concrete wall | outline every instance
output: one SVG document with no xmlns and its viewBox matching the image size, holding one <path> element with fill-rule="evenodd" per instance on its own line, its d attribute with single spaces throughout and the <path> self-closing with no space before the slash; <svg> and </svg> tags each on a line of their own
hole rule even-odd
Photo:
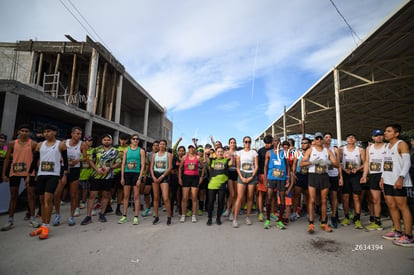
<svg viewBox="0 0 414 275">
<path fill-rule="evenodd" d="M 16 52 L 13 47 L 0 47 L 0 79 L 17 80 L 24 83 L 28 83 L 29 79 L 29 75 L 31 70 L 31 61 L 32 59 L 31 52 Z"/>
</svg>

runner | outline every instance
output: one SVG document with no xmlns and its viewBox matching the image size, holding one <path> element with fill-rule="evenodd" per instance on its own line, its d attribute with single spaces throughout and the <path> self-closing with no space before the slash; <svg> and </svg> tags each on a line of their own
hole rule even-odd
<svg viewBox="0 0 414 275">
<path fill-rule="evenodd" d="M 307 213 L 307 205 L 309 200 L 308 185 L 308 166 L 300 167 L 300 163 L 304 155 L 311 147 L 311 140 L 308 138 L 303 138 L 301 142 L 301 149 L 296 155 L 292 167 L 292 173 L 294 188 L 293 208 L 293 212 L 290 219 L 293 221 L 301 217 L 297 211 L 300 204 L 301 196 L 303 193 L 303 202 L 301 210 L 301 213 Z"/>
<path fill-rule="evenodd" d="M 113 188 L 111 192 L 112 194 L 113 199 L 116 193 L 117 205 L 115 212 L 115 213 L 118 217 L 122 215 L 121 209 L 120 211 L 120 206 L 124 200 L 123 197 L 125 190 L 124 186 L 121 183 L 121 167 L 114 169 L 114 184 Z M 119 152 L 121 159 L 122 160 L 124 156 L 124 152 L 128 147 L 128 140 L 130 139 L 129 135 L 122 133 L 121 133 L 119 137 L 119 145 L 115 146 L 115 147 Z M 112 212 L 112 207 L 108 207 L 108 211 L 106 212 Z"/>
<path fill-rule="evenodd" d="M 151 200 L 150 196 L 152 188 L 152 177 L 150 173 L 150 166 L 153 154 L 158 152 L 159 150 L 159 141 L 157 140 L 153 142 L 152 147 L 152 151 L 147 154 L 146 159 L 145 172 L 146 178 L 145 185 L 142 185 L 141 193 L 144 194 L 144 204 L 145 209 L 144 210 L 141 214 L 142 217 L 145 217 L 149 215 L 147 214 L 151 214 Z"/>
<path fill-rule="evenodd" d="M 63 175 L 62 180 L 66 182 L 66 178 L 68 171 L 68 161 L 66 143 L 56 140 L 57 128 L 53 125 L 45 125 L 43 128 L 43 134 L 46 140 L 37 144 L 29 172 L 25 181 L 29 182 L 31 173 L 35 170 L 39 162 L 39 168 L 37 175 L 37 185 L 40 198 L 42 218 L 42 223 L 41 227 L 30 233 L 31 236 L 35 236 L 39 235 L 39 239 L 47 239 L 49 235 L 49 227 L 53 206 L 53 199 L 59 180 L 61 173 L 61 161 L 63 158 Z"/>
<path fill-rule="evenodd" d="M 236 161 L 237 161 L 238 182 L 237 189 L 237 197 L 234 209 L 233 210 L 234 219 L 233 222 L 233 228 L 238 228 L 237 218 L 239 214 L 244 193 L 247 188 L 247 210 L 246 217 L 245 221 L 247 225 L 251 225 L 250 214 L 252 208 L 254 191 L 257 184 L 258 160 L 258 155 L 256 151 L 251 149 L 251 138 L 248 136 L 243 137 L 244 149 L 238 152 Z"/>
<path fill-rule="evenodd" d="M 360 180 L 362 176 L 362 171 L 364 166 L 365 158 L 365 151 L 361 148 L 356 145 L 356 136 L 352 134 L 347 134 L 346 139 L 347 145 L 341 148 L 340 153 L 342 165 L 340 171 L 342 175 L 343 181 L 342 198 L 345 218 L 342 220 L 341 225 L 346 226 L 350 224 L 349 217 L 349 200 L 350 194 L 353 194 L 353 198 L 355 213 L 353 221 L 356 229 L 363 229 L 360 219 L 361 208 L 360 197 L 362 190 Z"/>
<path fill-rule="evenodd" d="M 328 173 L 330 185 L 330 194 L 332 211 L 331 220 L 331 224 L 333 228 L 338 228 L 338 220 L 339 222 L 338 215 L 338 197 L 339 181 L 343 182 L 342 175 L 337 168 L 332 166 L 328 166 Z M 340 156 L 338 148 L 336 146 L 332 146 L 332 134 L 329 132 L 325 132 L 323 136 L 324 136 L 324 146 L 332 152 L 338 163 L 340 162 Z"/>
<path fill-rule="evenodd" d="M 412 232 L 412 216 L 407 204 L 407 188 L 412 187 L 412 182 L 409 175 L 410 164 L 410 152 L 407 144 L 398 138 L 401 132 L 401 126 L 397 124 L 393 124 L 385 127 L 384 137 L 389 143 L 386 149 L 383 166 L 383 171 L 380 183 L 380 187 L 384 189 L 385 197 L 394 225 L 395 230 L 383 235 L 383 238 L 394 240 L 393 243 L 400 246 L 413 247 L 414 243 Z M 403 235 L 400 218 L 400 211 L 404 222 L 405 234 Z"/>
<path fill-rule="evenodd" d="M 76 224 L 73 216 L 79 216 L 79 208 L 77 208 L 78 203 L 79 181 L 81 166 L 81 156 L 83 155 L 83 159 L 87 158 L 86 148 L 86 144 L 81 142 L 82 133 L 82 129 L 76 126 L 72 128 L 71 135 L 71 139 L 67 139 L 65 142 L 67 149 L 68 160 L 69 168 L 69 172 L 67 176 L 66 181 L 62 181 L 58 186 L 56 190 L 55 197 L 55 212 L 56 212 L 53 224 L 55 226 L 59 225 L 61 220 L 60 209 L 60 203 L 63 189 L 64 189 L 67 182 L 69 184 L 70 200 L 71 209 L 70 216 L 68 220 L 68 225 L 72 226 Z"/>
<path fill-rule="evenodd" d="M 315 135 L 314 146 L 312 146 L 310 150 L 307 150 L 300 163 L 300 167 L 308 167 L 308 179 L 309 203 L 308 207 L 309 217 L 309 224 L 308 231 L 311 235 L 315 231 L 314 224 L 314 208 L 317 192 L 320 192 L 321 204 L 321 223 L 320 228 L 327 232 L 332 232 L 332 230 L 327 224 L 326 218 L 327 198 L 330 186 L 329 179 L 327 172 L 328 166 L 332 165 L 337 168 L 338 164 L 332 152 L 323 146 L 323 137 L 322 133 L 318 132 Z"/>
<path fill-rule="evenodd" d="M 224 158 L 224 149 L 220 147 L 217 147 L 216 152 L 217 158 L 206 158 L 210 176 L 210 180 L 208 184 L 208 196 L 209 200 L 208 205 L 208 218 L 207 225 L 212 225 L 212 218 L 215 200 L 218 193 L 218 203 L 216 223 L 218 225 L 222 225 L 221 219 L 221 215 L 223 211 L 224 207 L 224 203 L 226 190 L 226 185 L 228 178 L 228 170 L 232 163 L 233 159 Z"/>
<path fill-rule="evenodd" d="M 271 204 L 274 197 L 275 190 L 279 191 L 279 197 L 280 201 L 279 208 L 279 217 L 275 224 L 281 229 L 285 229 L 286 228 L 282 220 L 284 215 L 285 207 L 285 192 L 290 183 L 290 169 L 287 156 L 284 155 L 289 153 L 280 147 L 280 137 L 274 136 L 272 141 L 273 149 L 266 152 L 264 166 L 264 184 L 267 189 L 266 202 L 266 212 L 267 218 L 264 225 L 264 229 L 270 229 L 270 224 Z M 289 147 L 289 142 L 287 145 L 287 150 Z"/>
<path fill-rule="evenodd" d="M 362 183 L 366 183 L 368 182 L 371 194 L 372 194 L 374 211 L 374 222 L 372 222 L 365 228 L 370 231 L 377 230 L 383 230 L 381 219 L 381 189 L 379 185 L 382 175 L 383 159 L 386 153 L 386 147 L 384 141 L 384 133 L 381 129 L 377 129 L 372 131 L 372 138 L 374 143 L 369 145 L 366 151 L 366 157 L 364 167 L 363 175 L 360 181 Z"/>
<path fill-rule="evenodd" d="M 202 158 L 195 154 L 195 146 L 190 144 L 188 147 L 188 152 L 181 160 L 180 166 L 178 170 L 179 183 L 182 187 L 183 191 L 182 201 L 181 203 L 182 209 L 182 213 L 181 217 L 180 222 L 185 222 L 185 212 L 190 190 L 192 197 L 192 223 L 198 222 L 195 214 L 197 209 L 197 201 L 198 187 L 202 182 L 205 170 Z M 198 166 L 202 166 L 202 172 L 200 177 L 198 170 Z"/>
<path fill-rule="evenodd" d="M 236 166 L 237 148 L 237 143 L 235 138 L 230 138 L 228 142 L 229 142 L 229 149 L 225 155 L 226 158 L 231 159 L 232 159 L 231 165 L 229 166 L 228 175 L 228 191 L 229 195 L 227 201 L 227 208 L 223 215 L 223 217 L 229 217 L 229 220 L 232 221 L 234 217 L 233 216 L 233 211 L 231 211 L 231 208 L 234 207 L 236 197 L 237 197 L 237 170 Z"/>
<path fill-rule="evenodd" d="M 180 160 L 185 154 L 185 147 L 183 146 L 178 146 L 182 139 L 181 136 L 173 147 L 172 151 L 173 153 L 173 159 L 171 177 L 171 187 L 172 191 L 171 204 L 171 209 L 172 217 L 174 214 L 174 208 L 175 202 L 176 202 L 179 215 L 181 215 L 181 195 L 180 195 L 182 192 L 181 187 L 178 182 L 178 169 L 180 165 Z"/>
<path fill-rule="evenodd" d="M 87 203 L 87 196 L 90 189 L 90 178 L 92 174 L 93 170 L 90 166 L 89 162 L 92 158 L 92 154 L 94 149 L 92 148 L 93 142 L 93 138 L 90 136 L 86 136 L 83 140 L 86 147 L 87 159 L 82 159 L 81 165 L 82 163 L 81 170 L 79 179 L 80 197 L 80 203 L 79 208 L 81 209 L 85 208 L 85 207 Z"/>
<path fill-rule="evenodd" d="M 202 178 L 202 182 L 199 186 L 199 192 L 198 196 L 199 208 L 197 212 L 197 216 L 202 216 L 204 208 L 208 209 L 207 208 L 207 203 L 206 201 L 207 191 L 209 180 L 209 172 L 206 168 L 204 174 Z M 208 167 L 207 163 L 204 157 L 204 150 L 202 146 L 197 147 L 197 155 L 201 158 L 203 159 L 203 167 Z M 200 165 L 199 167 L 199 174 L 201 178 L 202 169 Z M 217 143 L 219 142 L 218 140 Z"/>
<path fill-rule="evenodd" d="M 22 178 L 26 187 L 29 206 L 30 218 L 30 225 L 36 228 L 40 225 L 36 222 L 35 215 L 35 191 L 36 187 L 34 173 L 31 174 L 28 182 L 24 182 L 28 176 L 28 172 L 33 159 L 33 152 L 37 146 L 36 142 L 30 139 L 30 126 L 26 124 L 18 126 L 18 137 L 15 141 L 10 141 L 7 147 L 7 152 L 5 156 L 3 169 L 2 172 L 2 176 L 3 182 L 9 182 L 10 193 L 9 212 L 8 222 L 1 228 L 4 231 L 11 229 L 14 224 L 14 214 L 18 198 L 19 188 Z M 10 161 L 11 161 L 9 176 L 6 176 Z"/>
<path fill-rule="evenodd" d="M 272 149 L 272 145 L 273 139 L 271 135 L 266 135 L 263 140 L 264 142 L 264 146 L 259 149 L 258 152 L 258 176 L 257 193 L 257 197 L 259 212 L 258 219 L 259 223 L 264 221 L 263 206 L 263 199 L 264 197 L 266 201 L 266 197 L 267 189 L 265 185 L 265 179 L 264 181 L 265 175 L 264 175 L 266 169 L 265 170 L 265 165 L 266 153 L 270 150 Z"/>
<path fill-rule="evenodd" d="M 153 205 L 155 216 L 153 221 L 153 225 L 158 224 L 159 222 L 159 215 L 158 211 L 160 200 L 160 189 L 161 187 L 162 197 L 165 205 L 167 209 L 167 225 L 171 225 L 171 208 L 169 196 L 169 174 L 172 169 L 172 154 L 166 151 L 167 140 L 161 139 L 159 143 L 159 151 L 152 156 L 150 171 L 153 181 L 152 185 L 153 191 L 154 196 Z"/>
<path fill-rule="evenodd" d="M 124 189 L 123 200 L 123 215 L 117 224 L 122 224 L 127 222 L 127 211 L 129 199 L 130 197 L 131 187 L 133 187 L 134 197 L 134 212 L 133 225 L 138 225 L 138 214 L 140 206 L 140 186 L 142 182 L 144 177 L 145 158 L 145 151 L 138 146 L 139 140 L 138 134 L 133 134 L 130 139 L 131 143 L 124 151 L 122 159 L 121 174 L 121 183 Z"/>
<path fill-rule="evenodd" d="M 121 158 L 119 155 L 119 151 L 112 147 L 112 136 L 109 134 L 104 134 L 101 139 L 102 145 L 95 148 L 92 156 L 92 160 L 89 161 L 90 165 L 94 170 L 92 177 L 90 190 L 90 194 L 87 207 L 87 215 L 82 222 L 81 225 L 86 225 L 92 222 L 91 216 L 94 203 L 99 191 L 102 191 L 102 199 L 101 212 L 99 215 L 99 221 L 106 222 L 105 211 L 108 203 L 111 198 L 111 189 L 113 185 L 113 169 L 121 166 Z"/>
</svg>

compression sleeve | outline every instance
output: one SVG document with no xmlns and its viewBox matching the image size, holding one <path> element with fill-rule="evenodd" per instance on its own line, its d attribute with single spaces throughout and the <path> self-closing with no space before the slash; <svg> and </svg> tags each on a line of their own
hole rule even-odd
<svg viewBox="0 0 414 275">
<path fill-rule="evenodd" d="M 62 151 L 63 165 L 63 170 L 66 171 L 68 170 L 68 162 L 67 151 L 66 149 Z"/>
<path fill-rule="evenodd" d="M 39 151 L 35 151 L 33 154 L 33 157 L 31 165 L 29 170 L 29 174 L 31 174 L 35 169 L 36 171 L 38 161 L 40 157 L 40 155 Z"/>
<path fill-rule="evenodd" d="M 403 164 L 400 175 L 406 177 L 409 171 L 411 164 L 410 155 L 408 153 L 404 153 L 401 155 L 403 160 Z"/>
</svg>

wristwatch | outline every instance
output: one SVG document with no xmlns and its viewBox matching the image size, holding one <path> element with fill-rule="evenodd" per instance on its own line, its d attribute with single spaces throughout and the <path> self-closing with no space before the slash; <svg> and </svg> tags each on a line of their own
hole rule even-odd
<svg viewBox="0 0 414 275">
<path fill-rule="evenodd" d="M 405 176 L 401 176 L 401 175 L 398 177 L 404 180 L 405 178 Z"/>
</svg>

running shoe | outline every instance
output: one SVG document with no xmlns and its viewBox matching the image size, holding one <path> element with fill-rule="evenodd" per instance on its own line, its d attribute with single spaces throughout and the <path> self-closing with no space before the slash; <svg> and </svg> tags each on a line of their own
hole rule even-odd
<svg viewBox="0 0 414 275">
<path fill-rule="evenodd" d="M 309 234 L 313 234 L 315 231 L 314 224 L 309 224 L 308 231 Z"/>
<path fill-rule="evenodd" d="M 385 239 L 392 240 L 396 240 L 400 238 L 401 238 L 401 233 L 398 232 L 394 230 L 389 232 L 386 234 L 381 236 Z"/>
<path fill-rule="evenodd" d="M 414 242 L 413 238 L 409 238 L 405 235 L 402 236 L 402 237 L 393 241 L 393 244 L 406 247 L 414 247 Z"/>
<path fill-rule="evenodd" d="M 29 212 L 26 212 L 24 219 L 24 220 L 28 221 L 26 220 L 30 220 L 31 217 Z"/>
<path fill-rule="evenodd" d="M 248 225 L 252 225 L 252 223 L 250 219 L 248 218 L 250 217 L 246 217 L 245 219 L 245 223 Z"/>
<path fill-rule="evenodd" d="M 136 215 L 133 219 L 133 225 L 138 225 L 139 223 L 138 217 Z"/>
<path fill-rule="evenodd" d="M 127 222 L 127 217 L 126 216 L 122 216 L 118 222 L 118 224 L 123 224 Z"/>
<path fill-rule="evenodd" d="M 232 224 L 233 228 L 238 228 L 239 226 L 237 220 L 233 220 Z"/>
<path fill-rule="evenodd" d="M 116 208 L 115 214 L 118 216 L 122 216 L 122 211 L 121 213 L 120 208 Z"/>
<path fill-rule="evenodd" d="M 360 220 L 356 220 L 355 223 L 355 228 L 358 229 L 363 229 L 363 227 Z"/>
<path fill-rule="evenodd" d="M 320 228 L 326 232 L 333 232 L 333 231 L 326 223 L 324 224 L 320 224 Z"/>
<path fill-rule="evenodd" d="M 31 220 L 29 223 L 31 227 L 36 228 L 38 228 L 40 225 L 41 224 L 35 221 L 36 220 Z"/>
<path fill-rule="evenodd" d="M 11 222 L 7 222 L 1 229 L 1 231 L 7 231 L 13 228 L 14 226 L 15 225 Z"/>
<path fill-rule="evenodd" d="M 78 208 L 76 208 L 74 212 L 74 217 L 79 217 L 80 215 L 80 209 Z"/>
<path fill-rule="evenodd" d="M 275 221 L 276 223 L 277 219 L 277 218 L 275 214 L 273 213 L 271 213 L 270 216 L 270 220 Z"/>
<path fill-rule="evenodd" d="M 100 213 L 99 216 L 99 221 L 102 222 L 107 222 L 107 220 L 104 214 Z"/>
<path fill-rule="evenodd" d="M 196 223 L 197 221 L 197 219 L 195 215 L 192 215 L 192 221 L 191 219 L 192 223 Z"/>
<path fill-rule="evenodd" d="M 151 210 L 150 208 L 146 208 L 141 214 L 142 217 L 145 217 L 149 215 Z"/>
<path fill-rule="evenodd" d="M 199 216 L 202 216 L 203 214 L 203 212 L 200 208 L 197 212 L 198 217 Z"/>
<path fill-rule="evenodd" d="M 264 217 L 263 213 L 260 213 L 258 216 L 258 220 L 259 222 L 263 222 L 264 221 Z"/>
<path fill-rule="evenodd" d="M 40 235 L 39 234 L 39 239 L 43 240 L 48 238 L 49 232 L 49 227 L 45 226 L 42 226 L 41 229 L 42 229 Z"/>
<path fill-rule="evenodd" d="M 82 222 L 81 221 L 81 225 L 86 225 L 93 222 L 92 221 L 92 220 L 90 216 L 86 216 Z"/>
<path fill-rule="evenodd" d="M 278 220 L 276 223 L 277 227 L 281 229 L 286 229 L 286 227 L 284 223 L 283 224 L 282 220 Z"/>
<path fill-rule="evenodd" d="M 229 221 L 233 221 L 234 219 L 233 213 L 230 213 L 229 216 Z"/>
<path fill-rule="evenodd" d="M 213 225 L 212 224 L 212 219 L 210 218 L 208 218 L 206 225 L 209 226 Z"/>
<path fill-rule="evenodd" d="M 239 213 L 239 215 L 245 215 L 245 212 L 242 208 Z"/>
<path fill-rule="evenodd" d="M 155 217 L 152 224 L 155 225 L 159 223 L 159 217 Z"/>
<path fill-rule="evenodd" d="M 109 204 L 108 204 L 105 210 L 104 214 L 109 214 L 114 212 L 112 206 Z"/>
<path fill-rule="evenodd" d="M 85 207 L 85 203 L 80 203 L 80 204 L 79 208 L 82 209 L 86 208 Z"/>
<path fill-rule="evenodd" d="M 73 217 L 69 217 L 68 221 L 68 225 L 70 226 L 74 226 L 76 223 Z"/>
<path fill-rule="evenodd" d="M 58 226 L 60 223 L 61 219 L 61 215 L 57 214 L 56 213 L 53 223 L 54 226 Z"/>
<path fill-rule="evenodd" d="M 166 209 L 165 205 L 162 206 L 162 211 L 165 212 L 167 211 L 167 207 Z"/>
<path fill-rule="evenodd" d="M 168 217 L 167 220 L 167 224 L 166 222 L 167 226 L 171 225 L 171 217 Z"/>
<path fill-rule="evenodd" d="M 187 212 L 185 214 L 186 217 L 191 217 L 192 215 L 192 211 L 191 210 L 187 210 Z"/>
<path fill-rule="evenodd" d="M 344 218 L 341 222 L 340 224 L 343 226 L 348 226 L 350 224 L 350 220 L 346 218 Z"/>
<path fill-rule="evenodd" d="M 185 215 L 181 215 L 180 222 L 180 223 L 184 223 L 185 222 L 185 218 L 186 216 Z"/>
<path fill-rule="evenodd" d="M 264 229 L 269 229 L 270 227 L 270 220 L 266 220 L 264 224 Z"/>
<path fill-rule="evenodd" d="M 296 221 L 297 219 L 297 214 L 296 213 L 292 213 L 292 215 L 291 213 L 289 217 L 290 221 Z"/>
<path fill-rule="evenodd" d="M 221 215 L 224 217 L 228 217 L 230 215 L 230 211 L 226 209 L 224 213 Z"/>
<path fill-rule="evenodd" d="M 66 203 L 62 200 L 61 199 L 60 205 L 64 205 Z"/>
<path fill-rule="evenodd" d="M 94 209 L 92 209 L 92 213 L 91 211 L 92 216 L 96 216 L 96 210 Z"/>
<path fill-rule="evenodd" d="M 40 235 L 42 232 L 43 228 L 41 227 L 40 227 L 35 230 L 31 232 L 30 233 L 29 235 L 33 237 L 34 236 Z"/>
<path fill-rule="evenodd" d="M 331 219 L 331 224 L 333 228 L 338 228 L 338 221 L 337 217 L 332 216 Z"/>
<path fill-rule="evenodd" d="M 217 226 L 218 225 L 222 225 L 221 218 L 217 218 L 216 221 Z"/>
<path fill-rule="evenodd" d="M 379 230 L 383 230 L 383 227 L 380 225 L 379 225 L 374 222 L 370 223 L 367 227 L 366 225 L 366 230 L 371 231 Z"/>
<path fill-rule="evenodd" d="M 282 218 L 281 220 L 285 226 L 287 226 L 289 222 L 289 219 L 287 218 Z"/>
</svg>

